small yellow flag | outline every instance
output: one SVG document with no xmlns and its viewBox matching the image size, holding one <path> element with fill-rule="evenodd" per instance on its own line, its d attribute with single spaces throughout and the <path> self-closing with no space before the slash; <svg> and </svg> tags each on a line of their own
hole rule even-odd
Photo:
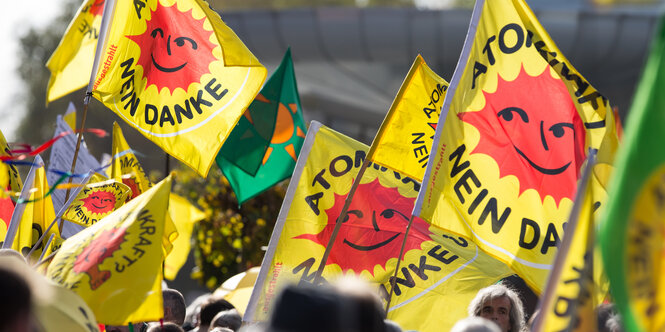
<svg viewBox="0 0 665 332">
<path fill-rule="evenodd" d="M 369 160 L 407 175 L 417 180 L 422 181 L 429 155 L 433 137 L 439 120 L 440 111 L 448 87 L 448 83 L 431 70 L 419 54 L 415 60 L 377 134 L 368 153 Z"/>
<path fill-rule="evenodd" d="M 186 199 L 171 192 L 169 206 L 169 214 L 171 219 L 174 223 L 178 233 L 178 237 L 173 242 L 173 248 L 166 258 L 164 265 L 164 277 L 169 280 L 174 280 L 180 269 L 186 261 L 191 248 L 191 235 L 195 223 L 205 218 L 206 214 L 194 206 Z"/>
<path fill-rule="evenodd" d="M 61 218 L 87 227 L 92 225 L 120 207 L 125 203 L 131 193 L 130 188 L 126 185 L 115 180 L 110 180 L 99 174 L 95 173 L 91 177 L 86 186 L 79 193 L 79 194 L 65 212 Z"/>
<path fill-rule="evenodd" d="M 15 166 L 4 163 L 0 163 L 0 238 L 4 240 L 14 207 L 14 204 L 7 192 L 17 193 L 21 191 L 22 185 L 21 179 L 19 175 L 18 170 Z M 9 148 L 2 132 L 0 130 L 0 156 L 10 156 Z"/>
<path fill-rule="evenodd" d="M 45 169 L 43 165 L 35 170 L 34 182 L 29 199 L 29 203 L 25 203 L 25 208 L 13 243 L 12 248 L 26 255 L 42 235 L 46 229 L 55 219 L 55 213 L 51 197 L 46 195 L 50 189 L 47 182 Z M 42 243 L 38 244 L 30 259 L 35 260 L 41 255 L 43 248 L 51 234 L 59 235 L 57 222 L 49 231 Z M 40 163 L 42 158 L 39 158 Z"/>
<path fill-rule="evenodd" d="M 265 79 L 267 71 L 234 33 L 203 0 L 148 0 L 139 2 L 120 1 L 116 3 L 104 50 L 100 55 L 100 67 L 96 74 L 92 95 L 102 102 L 133 127 L 168 153 L 205 177 L 223 143 L 247 107 L 253 100 Z"/>
<path fill-rule="evenodd" d="M 111 325 L 125 325 L 131 322 L 156 321 L 163 318 L 163 307 L 161 290 L 163 253 L 162 248 L 162 240 L 165 228 L 165 220 L 171 185 L 171 175 L 137 198 L 133 200 L 100 221 L 80 232 L 65 241 L 49 266 L 47 276 L 58 283 L 76 292 L 90 307 L 100 323 Z"/>
<path fill-rule="evenodd" d="M 47 90 L 47 103 L 86 86 L 90 79 L 101 22 L 105 0 L 85 0 L 82 4 L 66 31 L 58 46 L 48 61 L 46 65 L 51 72 Z M 75 125 L 70 124 L 75 129 Z"/>
<path fill-rule="evenodd" d="M 114 122 L 113 132 L 112 155 L 112 162 L 111 166 L 107 171 L 109 177 L 121 182 L 129 187 L 131 191 L 130 197 L 127 200 L 133 199 L 150 188 L 151 184 L 148 178 L 132 150 L 126 141 L 119 125 Z"/>
</svg>

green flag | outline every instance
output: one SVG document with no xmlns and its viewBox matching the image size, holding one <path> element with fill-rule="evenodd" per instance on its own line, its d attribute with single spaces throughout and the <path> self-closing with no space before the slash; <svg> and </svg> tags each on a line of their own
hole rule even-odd
<svg viewBox="0 0 665 332">
<path fill-rule="evenodd" d="M 237 197 L 240 204 L 291 176 L 306 133 L 290 50 L 288 49 L 281 63 L 244 114 L 216 157 L 217 164 L 229 181 Z"/>
<path fill-rule="evenodd" d="M 605 266 L 610 279 L 611 293 L 623 316 L 624 325 L 628 331 L 662 331 L 665 326 L 665 265 L 665 151 L 661 145 L 665 140 L 665 70 L 665 28 L 662 24 L 652 42 L 650 54 L 636 92 L 623 138 L 623 145 L 617 155 L 616 168 L 609 192 L 608 204 L 601 228 L 600 236 Z"/>
</svg>

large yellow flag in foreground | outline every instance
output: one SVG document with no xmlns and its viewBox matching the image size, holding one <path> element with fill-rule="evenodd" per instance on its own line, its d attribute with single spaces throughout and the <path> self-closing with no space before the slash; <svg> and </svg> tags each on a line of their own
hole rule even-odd
<svg viewBox="0 0 665 332">
<path fill-rule="evenodd" d="M 272 236 L 244 318 L 248 321 L 266 320 L 269 309 L 280 288 L 289 283 L 313 283 L 316 270 L 353 182 L 365 157 L 367 146 L 313 122 L 310 127 Z M 478 290 L 512 273 L 508 267 L 482 252 L 469 239 L 441 230 L 416 217 L 407 240 L 405 252 L 397 278 L 388 318 L 396 321 L 406 329 L 415 329 L 423 332 L 448 330 L 456 320 L 466 316 L 466 307 Z M 346 274 L 354 274 L 373 283 L 378 293 L 385 299 L 389 296 L 393 274 L 417 191 L 420 186 L 416 181 L 391 170 L 370 166 L 362 178 L 349 209 L 348 218 L 340 228 L 322 276 L 329 281 Z"/>
<path fill-rule="evenodd" d="M 266 76 L 266 70 L 235 34 L 203 0 L 148 0 L 144 1 L 118 1 L 113 12 L 113 20 L 101 58 L 93 89 L 94 96 L 149 139 L 176 158 L 194 169 L 202 176 L 206 175 L 223 143 L 242 114 L 258 92 Z"/>
<path fill-rule="evenodd" d="M 51 72 L 47 90 L 47 103 L 52 101 L 87 85 L 89 81 L 93 65 L 95 50 L 99 36 L 102 17 L 105 0 L 85 0 L 81 5 L 66 31 L 58 46 L 49 59 L 46 65 Z M 75 124 L 70 127 L 75 128 Z"/>
<path fill-rule="evenodd" d="M 441 111 L 448 114 L 444 125 L 437 128 L 432 153 L 414 213 L 445 229 L 470 237 L 485 251 L 509 264 L 538 293 L 542 291 L 569 215 L 581 167 L 589 148 L 599 149 L 598 184 L 605 185 L 610 159 L 616 145 L 613 114 L 606 98 L 599 94 L 572 66 L 556 46 L 523 0 L 476 1 L 464 48 Z"/>
<path fill-rule="evenodd" d="M 422 181 L 429 156 L 429 151 L 439 118 L 440 110 L 449 84 L 429 68 L 422 57 L 418 55 L 393 102 L 376 136 L 368 153 L 368 158 L 372 161 L 407 175 L 417 180 Z"/>
<path fill-rule="evenodd" d="M 90 307 L 100 323 L 112 325 L 125 325 L 130 322 L 156 321 L 163 317 L 163 308 L 161 290 L 163 253 L 162 248 L 162 240 L 171 184 L 170 176 L 134 200 L 133 200 L 100 221 L 73 236 L 65 241 L 48 267 L 47 276 L 58 283 L 75 291 Z"/>
</svg>

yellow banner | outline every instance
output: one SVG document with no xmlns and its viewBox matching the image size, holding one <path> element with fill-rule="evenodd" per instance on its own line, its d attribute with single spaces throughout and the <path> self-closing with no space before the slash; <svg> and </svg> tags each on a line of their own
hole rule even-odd
<svg viewBox="0 0 665 332">
<path fill-rule="evenodd" d="M 418 181 L 422 181 L 429 156 L 429 151 L 439 118 L 441 107 L 448 87 L 448 83 L 431 70 L 419 54 L 415 60 L 377 134 L 368 153 L 368 159 L 414 178 Z"/>
<path fill-rule="evenodd" d="M 218 15 L 202 0 L 149 0 L 138 2 L 117 1 L 105 48 L 101 55 L 100 64 L 94 84 L 94 96 L 141 133 L 167 152 L 205 177 L 223 143 L 242 114 L 258 92 L 266 76 L 266 70 Z"/>
<path fill-rule="evenodd" d="M 151 184 L 146 174 L 140 164 L 138 160 L 126 141 L 119 125 L 114 122 L 113 132 L 112 155 L 112 160 L 111 167 L 107 169 L 107 174 L 111 178 L 121 182 L 130 188 L 131 194 L 128 201 L 136 197 L 150 188 Z"/>
<path fill-rule="evenodd" d="M 472 238 L 484 250 L 507 263 L 539 294 L 543 289 L 572 205 L 581 166 L 589 148 L 599 149 L 599 163 L 609 162 L 616 146 L 613 114 L 607 99 L 596 91 L 572 66 L 556 46 L 523 0 L 504 1 L 477 1 L 467 42 L 444 104 L 443 112 L 448 114 L 444 125 L 438 128 L 433 148 L 434 157 L 427 170 L 424 182 L 425 188 L 414 211 L 418 215 L 441 227 Z M 596 174 L 599 184 L 604 185 L 610 168 L 601 164 Z"/>
<path fill-rule="evenodd" d="M 180 269 L 186 261 L 191 248 L 191 236 L 193 229 L 195 223 L 207 217 L 206 214 L 194 206 L 186 199 L 175 194 L 171 193 L 169 200 L 169 208 L 168 213 L 177 230 L 178 236 L 172 244 L 173 248 L 166 258 L 164 264 L 164 277 L 169 280 L 174 280 Z"/>
<path fill-rule="evenodd" d="M 90 79 L 100 28 L 105 0 L 85 0 L 72 20 L 58 46 L 46 64 L 51 73 L 47 89 L 47 103 L 86 86 Z"/>
<path fill-rule="evenodd" d="M 129 197 L 131 193 L 130 188 L 124 184 L 114 180 L 109 180 L 100 174 L 94 173 L 86 185 L 65 212 L 61 218 L 87 227 L 92 225 L 123 205 Z"/>
<path fill-rule="evenodd" d="M 318 266 L 347 195 L 365 156 L 368 147 L 316 123 L 311 124 L 299 161 L 285 199 L 245 316 L 245 320 L 258 321 L 267 319 L 268 311 L 279 289 L 288 283 L 312 283 Z M 416 217 L 406 242 L 405 252 L 396 284 L 388 318 L 397 321 L 403 328 L 424 331 L 446 331 L 459 319 L 466 316 L 466 307 L 478 290 L 512 273 L 508 267 L 483 253 L 469 240 L 429 225 Z M 372 165 L 365 173 L 349 207 L 348 217 L 335 240 L 322 277 L 331 281 L 345 274 L 354 274 L 372 283 L 382 298 L 387 299 L 390 291 L 390 279 L 394 274 L 398 256 L 419 185 L 416 181 L 393 171 Z"/>
<path fill-rule="evenodd" d="M 78 233 L 64 242 L 48 267 L 47 276 L 58 283 L 71 289 L 84 299 L 95 314 L 98 322 L 109 325 L 125 325 L 132 322 L 157 321 L 164 316 L 161 290 L 163 253 L 162 248 L 162 240 L 165 229 L 165 219 L 171 185 L 170 176 L 139 197 L 129 202 L 100 221 Z"/>
<path fill-rule="evenodd" d="M 15 166 L 0 162 L 0 239 L 4 239 L 5 237 L 14 208 L 14 204 L 8 194 L 8 193 L 18 193 L 21 191 L 22 185 L 21 179 L 19 175 L 18 170 Z M 1 131 L 0 132 L 0 156 L 11 156 L 10 149 Z"/>
<path fill-rule="evenodd" d="M 26 255 L 37 242 L 48 227 L 55 219 L 55 213 L 51 197 L 46 195 L 50 188 L 46 178 L 46 171 L 43 165 L 35 170 L 34 181 L 28 203 L 25 203 L 25 209 L 22 214 L 19 226 L 13 243 L 12 248 Z M 38 244 L 30 259 L 35 260 L 41 255 L 43 248 L 51 234 L 55 234 L 59 238 L 59 232 L 57 222 L 49 231 L 43 241 Z M 41 158 L 39 158 L 39 163 L 41 163 Z"/>
</svg>

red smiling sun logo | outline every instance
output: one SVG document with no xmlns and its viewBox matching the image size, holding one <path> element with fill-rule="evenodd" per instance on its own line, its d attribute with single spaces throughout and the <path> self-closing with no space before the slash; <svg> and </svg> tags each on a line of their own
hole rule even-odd
<svg viewBox="0 0 665 332">
<path fill-rule="evenodd" d="M 499 166 L 501 177 L 513 175 L 519 180 L 520 194 L 529 189 L 536 189 L 543 200 L 547 196 L 551 196 L 557 204 L 565 197 L 572 199 L 575 193 L 579 170 L 585 158 L 585 127 L 577 111 L 563 82 L 559 79 L 552 77 L 548 67 L 539 76 L 529 76 L 522 67 L 515 81 L 505 81 L 499 75 L 496 93 L 483 92 L 486 103 L 483 109 L 477 112 L 467 112 L 459 114 L 460 119 L 474 126 L 480 133 L 480 141 L 472 153 L 481 153 L 491 156 Z"/>
<path fill-rule="evenodd" d="M 176 4 L 169 7 L 162 6 L 158 1 L 156 9 L 152 11 L 150 19 L 146 21 L 147 27 L 144 33 L 127 37 L 136 43 L 141 49 L 138 65 L 143 67 L 143 74 L 147 81 L 147 86 L 154 85 L 159 89 L 168 88 L 171 93 L 177 88 L 187 89 L 190 84 L 199 82 L 202 75 L 210 72 L 209 65 L 217 60 L 212 53 L 215 45 L 209 40 L 214 33 L 203 28 L 205 17 L 197 20 L 192 17 L 192 10 L 184 13 L 178 10 Z"/>
<path fill-rule="evenodd" d="M 387 188 L 382 186 L 377 179 L 372 182 L 359 185 L 350 205 L 346 219 L 341 227 L 326 265 L 337 264 L 345 271 L 350 269 L 357 273 L 368 270 L 373 276 L 375 265 L 381 265 L 384 269 L 388 260 L 398 257 L 404 237 L 404 233 L 416 199 L 402 196 L 396 188 Z M 328 223 L 319 234 L 305 234 L 295 237 L 301 239 L 307 239 L 325 246 L 329 240 L 344 203 L 346 195 L 335 195 L 335 201 L 333 206 L 326 211 Z M 405 253 L 412 249 L 420 249 L 423 242 L 430 240 L 428 228 L 428 224 L 421 219 L 415 217 L 405 248 Z"/>
<path fill-rule="evenodd" d="M 73 265 L 73 271 L 77 273 L 86 273 L 90 278 L 90 286 L 92 290 L 97 289 L 111 277 L 111 271 L 101 270 L 99 266 L 103 263 L 106 258 L 112 257 L 115 251 L 119 250 L 122 243 L 125 242 L 124 236 L 126 233 L 126 228 L 112 228 L 114 229 L 105 230 L 97 237 L 91 241 L 77 257 Z"/>
<path fill-rule="evenodd" d="M 96 214 L 105 214 L 111 212 L 115 207 L 116 202 L 116 198 L 113 193 L 101 190 L 96 190 L 86 197 L 82 199 L 84 207 L 89 211 Z"/>
</svg>

